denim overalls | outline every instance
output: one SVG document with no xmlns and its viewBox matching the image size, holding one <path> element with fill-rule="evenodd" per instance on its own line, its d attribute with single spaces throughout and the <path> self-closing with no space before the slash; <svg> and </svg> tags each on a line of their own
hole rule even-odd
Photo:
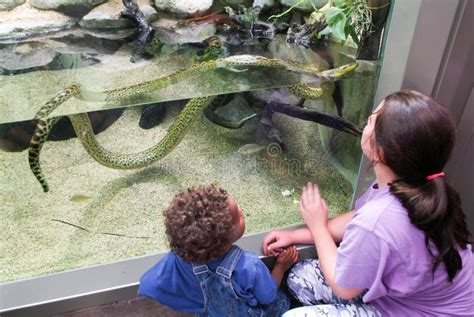
<svg viewBox="0 0 474 317">
<path fill-rule="evenodd" d="M 232 285 L 231 277 L 236 265 L 240 258 L 243 251 L 237 246 L 233 246 L 215 272 L 211 272 L 206 264 L 202 265 L 193 264 L 193 272 L 199 280 L 203 294 L 205 303 L 203 312 L 197 314 L 197 316 L 227 317 L 232 316 L 239 317 L 243 316 L 262 317 L 270 316 L 272 317 L 281 316 L 289 307 L 289 300 L 283 291 L 279 290 L 276 299 L 272 304 L 266 305 L 251 306 L 244 300 L 238 297 L 235 292 Z"/>
</svg>

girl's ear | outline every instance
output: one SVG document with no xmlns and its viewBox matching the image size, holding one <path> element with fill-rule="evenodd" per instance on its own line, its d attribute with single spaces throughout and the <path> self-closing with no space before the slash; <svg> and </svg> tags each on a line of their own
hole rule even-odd
<svg viewBox="0 0 474 317">
<path fill-rule="evenodd" d="M 381 161 L 384 161 L 384 152 L 382 148 L 379 148 L 377 155 L 378 155 L 378 159 Z"/>
<path fill-rule="evenodd" d="M 382 162 L 384 162 L 384 152 L 382 148 L 377 146 L 376 149 L 376 151 L 374 153 L 374 159 L 377 163 Z"/>
<path fill-rule="evenodd" d="M 374 133 L 372 132 L 370 136 L 369 137 L 368 143 L 370 144 L 370 148 L 367 153 L 368 155 L 368 159 L 374 164 L 378 163 L 379 161 L 379 155 L 378 153 L 380 149 L 379 148 L 376 142 Z"/>
<path fill-rule="evenodd" d="M 372 156 L 371 159 L 372 164 L 375 165 L 379 163 L 384 161 L 384 154 L 383 150 L 376 142 L 374 137 L 372 141 L 373 147 L 372 147 L 373 149 L 371 155 Z"/>
</svg>

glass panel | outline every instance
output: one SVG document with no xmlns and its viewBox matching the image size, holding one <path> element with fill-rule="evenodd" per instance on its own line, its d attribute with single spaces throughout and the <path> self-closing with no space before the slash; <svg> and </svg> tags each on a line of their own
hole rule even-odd
<svg viewBox="0 0 474 317">
<path fill-rule="evenodd" d="M 117 51 L 115 54 L 98 59 L 88 66 L 86 57 L 80 54 L 59 53 L 47 68 L 60 68 L 56 70 L 39 70 L 24 73 L 27 70 L 3 70 L 5 76 L 0 76 L 0 110 L 0 123 L 20 121 L 32 119 L 41 106 L 41 101 L 47 101 L 62 89 L 74 84 L 80 86 L 84 97 L 71 99 L 55 111 L 54 115 L 63 115 L 128 106 L 189 98 L 200 96 L 218 95 L 224 93 L 237 92 L 284 86 L 303 82 L 318 84 L 317 75 L 267 67 L 262 67 L 226 66 L 224 61 L 220 63 L 202 62 L 203 66 L 194 71 L 179 72 L 201 63 L 201 50 L 189 45 L 168 45 L 160 54 L 146 62 L 130 63 L 130 51 Z M 277 41 L 267 47 L 244 45 L 234 48 L 231 56 L 251 54 L 271 58 L 299 62 L 322 70 L 327 69 L 327 64 L 315 54 L 310 54 L 303 48 L 285 48 L 284 36 L 279 38 L 284 42 Z M 112 90 L 148 82 L 153 81 L 164 88 L 151 90 L 133 97 L 106 102 L 90 101 L 99 92 Z M 29 47 L 35 44 L 4 44 L 3 51 L 14 52 L 25 46 Z M 14 67 L 8 61 L 4 61 L 2 67 Z M 290 50 L 292 56 L 287 56 Z"/>
<path fill-rule="evenodd" d="M 30 40 L 1 45 L 0 104 L 1 224 L 1 282 L 93 265 L 168 250 L 161 213 L 168 205 L 176 192 L 190 186 L 214 183 L 228 190 L 244 210 L 248 234 L 301 223 L 297 203 L 303 186 L 310 181 L 318 183 L 333 216 L 349 209 L 361 155 L 358 137 L 317 123 L 316 111 L 337 115 L 339 110 L 346 125 L 356 129 L 362 125 L 372 106 L 380 61 L 358 61 L 358 68 L 347 77 L 337 82 L 333 93 L 321 100 L 302 100 L 290 92 L 289 85 L 307 83 L 314 87 L 321 87 L 320 71 L 313 74 L 292 70 L 258 66 L 240 66 L 178 73 L 202 62 L 202 47 L 187 44 L 163 46 L 157 56 L 134 63 L 130 62 L 131 48 L 127 43 L 89 38 L 77 44 L 67 36 L 56 36 L 40 45 L 56 45 L 54 58 L 46 65 L 32 64 L 19 69 L 11 66 L 18 62 L 15 52 L 34 51 L 39 44 Z M 309 49 L 287 44 L 285 34 L 280 34 L 271 42 L 231 46 L 226 56 L 248 54 L 311 65 L 321 71 L 355 61 L 356 48 L 332 43 L 327 47 Z M 163 143 L 171 148 L 168 155 L 157 161 L 142 164 L 141 168 L 128 170 L 112 168 L 95 161 L 76 137 L 70 121 L 80 122 L 87 113 L 99 143 L 114 153 L 137 153 L 152 147 L 177 128 L 188 129 L 180 143 L 169 136 Z M 72 84 L 80 84 L 83 101 L 74 96 L 58 106 L 51 116 L 63 116 L 51 132 L 41 151 L 40 164 L 50 191 L 44 192 L 28 166 L 28 148 L 37 122 L 31 120 L 39 109 L 58 92 Z M 220 106 L 211 114 L 198 111 L 192 124 L 172 124 L 190 101 L 197 96 L 219 96 Z M 165 87 L 122 100 L 105 102 L 88 100 L 98 93 L 152 81 Z M 87 51 L 93 43 L 100 46 L 100 54 L 73 53 L 56 48 L 67 46 L 75 43 Z M 233 129 L 222 127 L 229 121 L 235 122 L 247 118 L 241 127 Z M 300 118 L 294 111 L 303 105 L 306 117 Z M 169 85 L 163 78 L 173 73 L 177 74 Z M 215 123 L 214 113 L 225 120 Z"/>
</svg>

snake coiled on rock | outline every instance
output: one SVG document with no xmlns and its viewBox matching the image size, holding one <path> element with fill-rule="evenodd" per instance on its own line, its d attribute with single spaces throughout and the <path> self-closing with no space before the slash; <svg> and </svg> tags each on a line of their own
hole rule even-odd
<svg viewBox="0 0 474 317">
<path fill-rule="evenodd" d="M 258 67 L 286 70 L 292 72 L 303 73 L 313 75 L 320 79 L 321 83 L 320 87 L 313 87 L 303 84 L 294 84 L 289 86 L 290 90 L 299 97 L 307 99 L 319 99 L 331 95 L 334 88 L 334 81 L 357 67 L 356 63 L 347 64 L 340 67 L 323 71 L 315 67 L 291 61 L 286 61 L 253 55 L 237 55 L 199 63 L 157 79 L 121 88 L 100 92 L 91 91 L 83 89 L 78 85 L 71 85 L 58 93 L 41 107 L 34 118 L 37 122 L 28 153 L 28 157 L 30 168 L 46 193 L 49 189 L 40 165 L 40 152 L 52 128 L 61 117 L 50 117 L 53 111 L 68 99 L 72 97 L 88 101 L 110 101 L 124 99 L 139 95 L 169 86 L 191 76 L 202 74 L 209 70 L 222 69 L 239 72 L 245 71 L 249 68 Z M 131 169 L 143 167 L 163 158 L 173 150 L 184 137 L 199 113 L 214 100 L 215 96 L 193 97 L 186 105 L 174 121 L 163 138 L 155 145 L 139 153 L 125 154 L 111 152 L 103 147 L 97 140 L 91 126 L 87 113 L 72 114 L 67 116 L 71 121 L 77 136 L 85 149 L 98 163 L 114 169 Z"/>
</svg>

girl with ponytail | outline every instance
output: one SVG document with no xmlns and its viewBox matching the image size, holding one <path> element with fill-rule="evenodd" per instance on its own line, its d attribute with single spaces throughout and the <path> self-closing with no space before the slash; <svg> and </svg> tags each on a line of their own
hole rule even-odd
<svg viewBox="0 0 474 317">
<path fill-rule="evenodd" d="M 315 243 L 319 259 L 310 259 L 297 263 L 290 272 L 287 283 L 291 293 L 305 306 L 288 311 L 284 316 L 329 316 L 341 314 L 344 310 L 352 316 L 474 316 L 474 284 L 471 242 L 459 196 L 447 181 L 443 169 L 449 158 L 455 142 L 455 125 L 447 110 L 433 99 L 419 92 L 408 90 L 403 90 L 387 96 L 370 116 L 362 136 L 361 144 L 364 155 L 371 161 L 377 180 L 356 202 L 354 210 L 332 219 L 328 220 L 326 203 L 321 197 L 317 185 L 310 183 L 304 188 L 300 203 L 300 211 L 307 227 L 291 231 L 273 231 L 268 234 L 263 243 L 264 254 L 276 255 L 286 246 L 298 243 Z"/>
</svg>

